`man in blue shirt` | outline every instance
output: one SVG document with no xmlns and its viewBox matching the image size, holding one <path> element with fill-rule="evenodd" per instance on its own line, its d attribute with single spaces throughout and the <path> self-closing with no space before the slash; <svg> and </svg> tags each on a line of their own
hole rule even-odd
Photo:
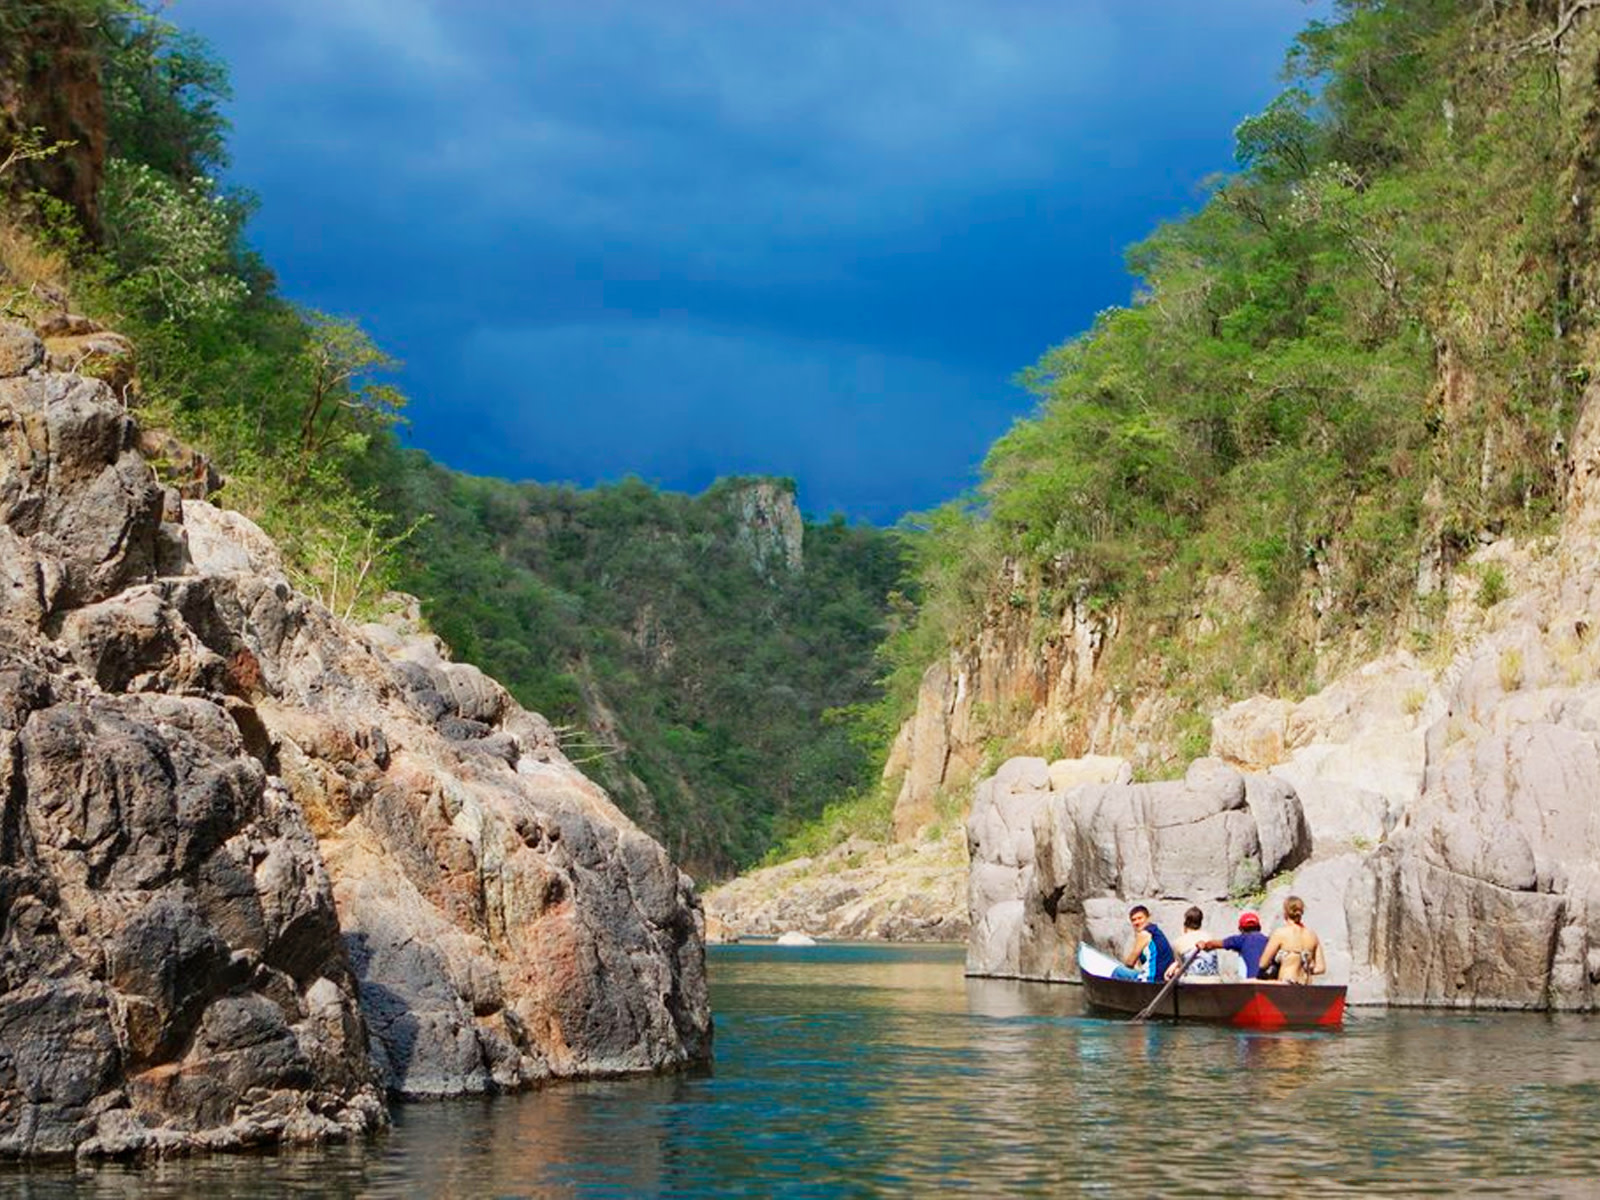
<svg viewBox="0 0 1600 1200">
<path fill-rule="evenodd" d="M 1143 904 L 1130 909 L 1129 920 L 1134 932 L 1134 939 L 1123 961 L 1125 965 L 1116 967 L 1112 978 L 1141 982 L 1156 982 L 1164 978 L 1167 969 L 1175 960 L 1170 943 L 1158 926 L 1151 922 L 1149 911 Z"/>
<path fill-rule="evenodd" d="M 1239 933 L 1222 939 L 1202 942 L 1198 948 L 1210 950 L 1215 949 L 1233 950 L 1243 958 L 1246 979 L 1258 978 L 1260 956 L 1267 944 L 1269 938 L 1261 932 L 1259 914 L 1248 910 L 1241 913 L 1238 922 Z"/>
</svg>

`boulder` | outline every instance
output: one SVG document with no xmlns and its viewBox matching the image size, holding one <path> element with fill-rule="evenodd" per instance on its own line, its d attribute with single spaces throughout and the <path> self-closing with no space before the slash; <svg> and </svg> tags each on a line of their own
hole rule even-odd
<svg viewBox="0 0 1600 1200">
<path fill-rule="evenodd" d="M 91 330 L 86 332 L 49 336 L 44 339 L 44 357 L 51 370 L 61 372 L 75 372 L 102 380 L 119 399 L 125 399 L 136 375 L 136 358 L 132 343 L 120 334 L 101 330 Z"/>
<path fill-rule="evenodd" d="M 282 558 L 277 546 L 257 525 L 242 514 L 218 508 L 205 500 L 186 500 L 182 507 L 182 518 L 194 573 L 206 575 L 248 574 L 275 580 L 286 580 Z"/>
<path fill-rule="evenodd" d="M 1290 761 L 1272 768 L 1272 775 L 1289 784 L 1300 798 L 1317 854 L 1336 853 L 1342 848 L 1369 849 L 1379 844 L 1394 830 L 1421 786 L 1423 747 L 1420 736 L 1405 742 L 1379 737 L 1351 745 L 1318 744 L 1295 751 Z M 1416 762 L 1395 762 L 1397 753 L 1414 750 Z"/>
<path fill-rule="evenodd" d="M 1213 718 L 1211 753 L 1244 770 L 1261 772 L 1283 761 L 1287 756 L 1287 723 L 1294 706 L 1287 701 L 1259 696 L 1232 705 Z"/>
<path fill-rule="evenodd" d="M 56 609 L 102 600 L 129 584 L 156 575 L 165 498 L 146 462 L 134 449 L 135 428 L 103 383 L 75 376 L 45 375 L 0 381 L 0 436 L 5 460 L 0 465 L 0 521 L 17 538 L 28 542 L 33 555 L 53 560 L 60 582 L 53 590 L 52 607 Z"/>
<path fill-rule="evenodd" d="M 1133 779 L 1132 765 L 1125 759 L 1115 756 L 1088 755 L 1080 758 L 1060 760 L 1050 763 L 1048 770 L 1049 789 L 1053 791 L 1062 792 L 1083 784 L 1130 784 Z"/>
<path fill-rule="evenodd" d="M 0 321 L 0 379 L 24 375 L 42 362 L 44 357 L 44 347 L 38 335 L 27 326 L 8 321 Z"/>
<path fill-rule="evenodd" d="M 85 315 L 66 311 L 48 313 L 36 322 L 34 328 L 40 338 L 71 337 L 83 336 L 103 332 L 105 327 L 99 322 Z"/>
<path fill-rule="evenodd" d="M 1368 864 L 1373 901 L 1370 936 L 1372 961 L 1385 975 L 1390 1002 L 1427 1005 L 1586 1009 L 1594 1006 L 1600 964 L 1600 816 L 1591 800 L 1600 790 L 1600 740 L 1593 729 L 1538 722 L 1458 742 L 1441 741 L 1429 769 L 1428 784 L 1411 817 Z"/>
<path fill-rule="evenodd" d="M 225 482 L 208 457 L 165 430 L 140 429 L 137 447 L 157 471 L 163 481 L 171 485 L 183 500 L 203 500 L 220 490 Z"/>
<path fill-rule="evenodd" d="M 236 727 L 220 706 L 195 697 L 55 698 L 34 692 L 28 712 L 13 710 L 2 745 L 10 762 L 7 810 L 14 814 L 0 872 L 6 880 L 5 936 L 0 946 L 0 1049 L 8 1065 L 0 1089 L 0 1154 L 31 1156 L 214 1147 L 349 1137 L 381 1126 L 384 1113 L 327 877 L 314 841 L 287 794 L 244 754 Z M 36 665 L 12 657 L 8 668 L 25 674 Z"/>
<path fill-rule="evenodd" d="M 1075 944 L 1082 937 L 1120 940 L 1130 902 L 1165 900 L 1169 920 L 1193 901 L 1210 906 L 1261 886 L 1264 881 L 1304 860 L 1310 849 L 1309 834 L 1294 791 L 1280 780 L 1242 775 L 1218 759 L 1197 760 L 1182 781 L 1134 785 L 1082 785 L 1065 792 L 1037 789 L 1028 760 L 1015 760 L 976 788 L 968 832 L 971 867 L 969 898 L 972 923 L 966 965 L 970 974 L 1046 979 L 1076 979 Z"/>
</svg>

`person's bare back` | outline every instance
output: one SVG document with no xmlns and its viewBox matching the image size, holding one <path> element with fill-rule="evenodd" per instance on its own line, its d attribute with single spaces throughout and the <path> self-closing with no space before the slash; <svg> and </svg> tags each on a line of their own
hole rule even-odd
<svg viewBox="0 0 1600 1200">
<path fill-rule="evenodd" d="M 1289 896 L 1284 903 L 1285 924 L 1273 933 L 1262 953 L 1260 964 L 1263 968 L 1273 962 L 1278 964 L 1278 982 L 1290 984 L 1311 984 L 1314 976 L 1325 973 L 1326 967 L 1320 939 L 1315 932 L 1303 924 L 1304 903 L 1299 897 Z"/>
</svg>

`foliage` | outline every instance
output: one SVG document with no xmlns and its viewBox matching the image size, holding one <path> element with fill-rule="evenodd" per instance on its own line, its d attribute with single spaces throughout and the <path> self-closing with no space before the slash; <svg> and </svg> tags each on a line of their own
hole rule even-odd
<svg viewBox="0 0 1600 1200">
<path fill-rule="evenodd" d="M 101 199 L 106 248 L 120 284 L 121 301 L 164 320 L 179 323 L 201 320 L 224 321 L 248 293 L 248 287 L 232 270 L 236 231 L 232 215 L 206 178 L 196 178 L 181 184 L 145 165 L 114 158 L 108 164 Z"/>
<path fill-rule="evenodd" d="M 1039 405 L 991 447 L 976 498 L 912 531 L 921 610 L 885 644 L 893 679 L 912 679 L 947 646 L 969 639 L 992 606 L 1031 592 L 1076 596 L 1091 606 L 1119 605 L 1149 637 L 1109 659 L 1110 685 L 1126 697 L 1160 686 L 1189 714 L 1167 731 L 1175 765 L 1205 749 L 1205 712 L 1251 691 L 1292 692 L 1314 684 L 1317 656 L 1342 639 L 1379 639 L 1413 611 L 1417 558 L 1426 551 L 1453 565 L 1486 529 L 1537 528 L 1560 503 L 1562 447 L 1582 384 L 1587 312 L 1569 299 L 1593 254 L 1583 213 L 1563 203 L 1594 156 L 1583 139 L 1589 94 L 1565 94 L 1549 57 L 1548 5 L 1461 5 L 1451 0 L 1339 0 L 1336 19 L 1312 24 L 1290 53 L 1288 91 L 1236 129 L 1237 175 L 1217 181 L 1200 211 L 1158 229 L 1127 256 L 1142 285 L 1131 305 L 1102 312 L 1090 330 L 1052 350 L 1020 377 Z M 1248 587 L 1251 600 L 1214 615 L 1215 632 L 1197 633 L 1193 619 L 1204 580 L 1220 575 Z"/>
<path fill-rule="evenodd" d="M 310 328 L 299 363 L 307 381 L 299 428 L 298 446 L 303 466 L 324 459 L 339 437 L 361 436 L 376 429 L 387 429 L 401 423 L 406 399 L 394 386 L 374 381 L 375 374 L 397 371 L 399 362 L 377 347 L 356 322 L 313 311 L 305 314 Z"/>
<path fill-rule="evenodd" d="M 1480 608 L 1489 609 L 1509 597 L 1510 591 L 1504 568 L 1500 563 L 1490 562 L 1482 565 L 1478 573 L 1479 583 L 1474 599 Z"/>
<path fill-rule="evenodd" d="M 863 737 L 860 718 L 877 697 L 873 649 L 884 636 L 888 596 L 903 572 L 896 538 L 837 518 L 804 526 L 804 569 L 770 572 L 739 536 L 740 496 L 771 481 L 726 479 L 698 498 L 660 492 L 635 479 L 591 490 L 473 478 L 447 471 L 412 451 L 372 459 L 384 503 L 404 523 L 431 514 L 411 544 L 401 582 L 422 598 L 429 622 L 459 654 L 504 681 L 521 702 L 561 724 L 584 730 L 586 769 L 690 867 L 712 877 L 757 860 L 774 844 L 875 780 L 881 731 Z"/>
<path fill-rule="evenodd" d="M 212 176 L 227 164 L 226 140 L 228 125 L 220 106 L 231 98 L 226 65 L 217 59 L 203 40 L 164 21 L 154 10 L 132 0 L 75 0 L 80 7 L 100 8 L 97 26 L 102 38 L 102 79 L 109 134 L 119 156 L 176 181 Z"/>
<path fill-rule="evenodd" d="M 0 177 L 4 176 L 21 164 L 49 159 L 75 143 L 68 141 L 51 141 L 46 138 L 44 127 L 35 126 L 19 130 L 10 138 L 4 158 L 0 158 Z"/>
<path fill-rule="evenodd" d="M 77 304 L 131 337 L 139 351 L 138 403 L 145 423 L 166 423 L 207 452 L 230 481 L 223 497 L 266 526 L 285 550 L 288 567 L 305 589 L 342 614 L 367 613 L 392 581 L 408 525 L 394 525 L 355 481 L 358 463 L 397 420 L 405 398 L 374 377 L 396 365 L 352 322 L 300 310 L 276 296 L 271 276 L 243 243 L 246 199 L 220 189 L 210 174 L 227 160 L 221 104 L 228 96 L 226 69 L 202 44 L 132 0 L 19 0 L 2 15 L 11 55 L 46 54 L 64 28 L 96 55 L 107 115 L 109 154 L 99 198 L 100 228 L 84 229 L 77 214 L 58 198 L 38 194 L 6 214 L 0 244 L 8 275 L 27 287 L 58 287 L 64 272 Z M 21 161 L 59 149 L 44 132 L 30 131 L 11 147 Z"/>
</svg>

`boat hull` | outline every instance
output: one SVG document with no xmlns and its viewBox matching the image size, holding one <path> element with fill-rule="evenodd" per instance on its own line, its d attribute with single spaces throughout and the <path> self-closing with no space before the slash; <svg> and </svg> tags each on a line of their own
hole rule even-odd
<svg viewBox="0 0 1600 1200">
<path fill-rule="evenodd" d="M 1342 1025 L 1346 994 L 1345 986 L 1323 985 L 1303 986 L 1254 981 L 1228 983 L 1180 984 L 1169 990 L 1152 1012 L 1151 1017 L 1226 1025 L 1239 1028 L 1265 1030 L 1308 1028 L 1337 1028 Z M 1103 1011 L 1132 1015 L 1141 1012 L 1161 993 L 1163 985 L 1104 978 L 1085 972 L 1081 976 L 1089 1005 Z"/>
</svg>

